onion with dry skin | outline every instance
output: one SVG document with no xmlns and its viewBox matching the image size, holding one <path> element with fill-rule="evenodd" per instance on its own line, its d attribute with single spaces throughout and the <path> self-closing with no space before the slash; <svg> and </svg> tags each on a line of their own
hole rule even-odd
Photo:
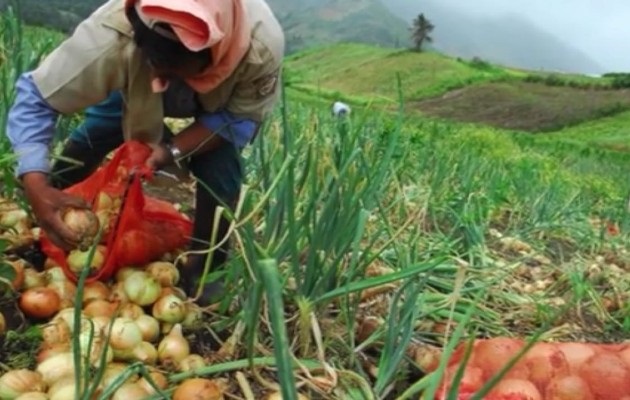
<svg viewBox="0 0 630 400">
<path fill-rule="evenodd" d="M 517 379 L 503 379 L 493 388 L 487 397 L 487 400 L 543 400 L 543 398 L 539 391 L 534 384 L 527 380 Z"/>
<path fill-rule="evenodd" d="M 224 400 L 223 390 L 221 386 L 212 380 L 200 378 L 192 378 L 186 380 L 179 384 L 173 394 L 173 400 Z"/>
<path fill-rule="evenodd" d="M 39 319 L 46 318 L 50 318 L 58 312 L 61 304 L 61 300 L 58 294 L 54 289 L 47 287 L 37 287 L 35 288 L 28 289 L 21 294 L 19 302 L 19 308 L 26 316 Z"/>
<path fill-rule="evenodd" d="M 69 229 L 80 237 L 79 249 L 86 250 L 92 245 L 98 233 L 100 226 L 98 218 L 95 213 L 90 210 L 73 208 L 68 208 L 62 212 L 62 219 Z"/>
<path fill-rule="evenodd" d="M 573 375 L 557 378 L 550 381 L 545 390 L 545 400 L 594 400 L 594 398 L 587 383 L 582 378 Z"/>
<path fill-rule="evenodd" d="M 149 395 L 144 389 L 144 388 L 136 383 L 127 383 L 116 390 L 116 391 L 112 397 L 112 400 L 140 400 L 145 398 Z"/>
<path fill-rule="evenodd" d="M 161 288 L 159 282 L 154 277 L 143 271 L 136 271 L 126 276 L 123 282 L 123 288 L 128 299 L 132 302 L 140 306 L 147 306 L 152 304 L 157 300 L 160 294 Z"/>
<path fill-rule="evenodd" d="M 180 278 L 179 271 L 173 263 L 160 261 L 156 261 L 151 263 L 146 266 L 146 272 L 151 276 L 156 279 L 159 284 L 163 287 L 171 287 L 177 284 Z"/>
<path fill-rule="evenodd" d="M 184 359 L 190 354 L 190 347 L 188 341 L 182 336 L 182 328 L 180 324 L 176 324 L 171 330 L 160 342 L 158 346 L 158 357 L 159 361 L 168 366 L 172 365 L 176 365 Z"/>
<path fill-rule="evenodd" d="M 23 394 L 14 399 L 16 400 L 49 400 L 49 397 L 47 393 L 31 391 Z"/>
<path fill-rule="evenodd" d="M 93 270 L 97 270 L 103 267 L 107 250 L 105 246 L 101 245 L 98 245 L 95 250 L 92 258 L 90 261 L 90 249 L 85 250 L 77 249 L 70 251 L 66 259 L 69 269 L 76 274 L 80 274 L 83 269 L 87 267 Z"/>
<path fill-rule="evenodd" d="M 173 324 L 178 323 L 183 321 L 186 315 L 186 307 L 184 301 L 175 295 L 170 294 L 161 297 L 153 304 L 152 311 L 153 316 L 160 321 Z"/>
<path fill-rule="evenodd" d="M 94 282 L 87 283 L 84 285 L 83 300 L 84 304 L 86 304 L 93 300 L 97 299 L 102 300 L 108 300 L 110 294 L 110 290 L 108 286 L 104 283 L 100 281 L 96 281 Z"/>
<path fill-rule="evenodd" d="M 0 378 L 0 399 L 14 399 L 24 393 L 33 391 L 44 392 L 46 387 L 41 375 L 37 372 L 26 369 L 19 369 L 17 370 L 11 370 L 3 374 Z"/>
<path fill-rule="evenodd" d="M 579 376 L 586 381 L 592 392 L 596 398 L 607 399 L 618 399 L 625 395 L 630 394 L 630 370 L 622 359 L 617 354 L 606 352 L 601 352 L 588 359 L 582 366 L 579 372 Z"/>
<path fill-rule="evenodd" d="M 149 372 L 149 377 L 157 387 L 162 390 L 166 389 L 168 386 L 168 381 L 165 375 L 160 372 L 156 370 Z M 141 386 L 149 395 L 153 394 L 157 392 L 155 388 L 147 379 L 143 377 L 137 382 L 139 386 Z"/>
<path fill-rule="evenodd" d="M 22 285 L 23 289 L 29 289 L 37 287 L 46 286 L 48 283 L 48 281 L 46 273 L 40 272 L 30 267 L 24 268 L 24 281 Z"/>
</svg>

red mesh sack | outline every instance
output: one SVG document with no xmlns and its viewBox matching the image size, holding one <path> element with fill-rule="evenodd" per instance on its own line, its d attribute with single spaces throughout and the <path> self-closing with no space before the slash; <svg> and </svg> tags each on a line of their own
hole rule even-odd
<svg viewBox="0 0 630 400">
<path fill-rule="evenodd" d="M 96 212 L 101 193 L 106 194 L 115 205 L 118 214 L 109 219 L 108 231 L 102 238 L 101 242 L 107 249 L 102 267 L 95 271 L 87 278 L 87 282 L 110 279 L 120 268 L 127 266 L 137 266 L 156 260 L 164 254 L 181 248 L 189 241 L 193 226 L 191 221 L 177 210 L 171 203 L 146 195 L 143 191 L 142 179 L 151 179 L 153 173 L 144 165 L 151 152 L 150 147 L 140 142 L 131 141 L 125 143 L 117 149 L 112 159 L 84 180 L 63 191 L 81 197 L 93 205 L 92 209 Z M 70 280 L 77 283 L 78 277 L 68 266 L 66 252 L 52 243 L 42 231 L 41 241 L 42 250 L 47 256 L 60 265 Z M 123 206 L 117 209 L 118 203 Z"/>
</svg>

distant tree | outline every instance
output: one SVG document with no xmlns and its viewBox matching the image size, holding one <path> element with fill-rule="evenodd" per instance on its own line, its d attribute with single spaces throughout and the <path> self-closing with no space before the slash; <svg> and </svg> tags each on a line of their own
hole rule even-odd
<svg viewBox="0 0 630 400">
<path fill-rule="evenodd" d="M 414 46 L 414 50 L 420 52 L 424 43 L 430 43 L 434 40 L 429 34 L 434 30 L 435 26 L 421 13 L 418 17 L 413 20 L 412 28 L 410 28 L 412 41 Z"/>
</svg>

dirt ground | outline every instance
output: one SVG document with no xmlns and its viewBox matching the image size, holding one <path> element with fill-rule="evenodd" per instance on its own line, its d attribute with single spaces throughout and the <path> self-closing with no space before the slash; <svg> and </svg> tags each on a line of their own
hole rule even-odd
<svg viewBox="0 0 630 400">
<path fill-rule="evenodd" d="M 630 109 L 630 90 L 613 90 L 579 89 L 568 87 L 555 87 L 537 83 L 512 83 L 488 83 L 476 85 L 452 91 L 440 97 L 408 103 L 409 110 L 415 110 L 430 116 L 457 120 L 462 122 L 481 123 L 500 128 L 536 132 L 550 131 Z"/>
</svg>

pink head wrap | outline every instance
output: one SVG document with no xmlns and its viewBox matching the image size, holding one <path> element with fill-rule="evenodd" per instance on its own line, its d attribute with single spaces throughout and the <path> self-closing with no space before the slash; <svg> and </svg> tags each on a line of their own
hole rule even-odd
<svg viewBox="0 0 630 400">
<path fill-rule="evenodd" d="M 124 0 L 127 7 L 136 6 L 140 17 L 144 20 L 156 21 L 166 23 L 170 25 L 181 42 L 190 50 L 197 51 L 208 48 L 212 55 L 213 64 L 199 75 L 185 80 L 197 92 L 206 93 L 214 89 L 233 73 L 249 48 L 251 37 L 250 29 L 245 11 L 240 0 Z M 165 87 L 153 86 L 157 89 L 165 90 Z"/>
</svg>

